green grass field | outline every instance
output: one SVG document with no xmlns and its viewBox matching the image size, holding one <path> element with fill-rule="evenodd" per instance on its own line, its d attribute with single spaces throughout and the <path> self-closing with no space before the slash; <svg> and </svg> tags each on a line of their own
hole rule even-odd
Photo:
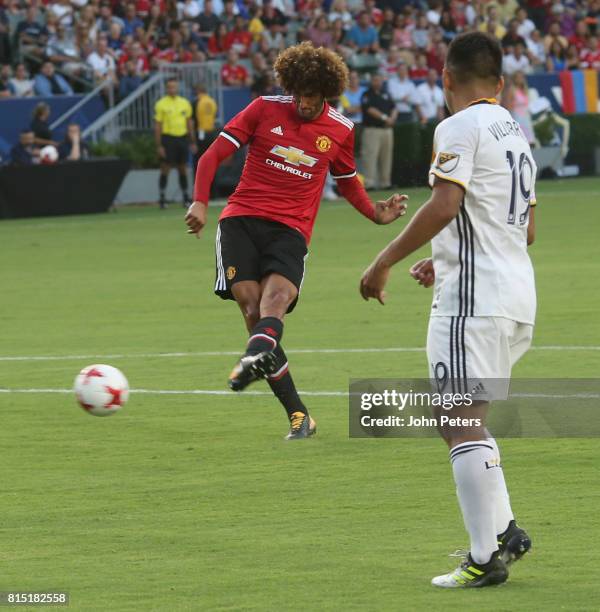
<svg viewBox="0 0 600 612">
<path fill-rule="evenodd" d="M 533 536 L 535 553 L 515 568 L 506 586 L 478 591 L 438 592 L 429 585 L 430 577 L 455 567 L 448 554 L 467 545 L 445 447 L 439 440 L 349 440 L 346 398 L 315 395 L 306 400 L 319 424 L 319 436 L 303 443 L 283 443 L 288 424 L 276 400 L 268 396 L 139 393 L 134 390 L 221 390 L 246 335 L 236 305 L 213 296 L 215 207 L 203 240 L 186 236 L 180 207 L 164 211 L 133 207 L 116 214 L 1 222 L 0 389 L 0 446 L 2 450 L 0 513 L 0 590 L 69 590 L 72 610 L 130 610 L 362 610 L 376 611 L 457 610 L 600 610 L 598 526 L 600 443 L 594 439 L 500 440 L 505 471 L 517 517 Z M 314 392 L 347 390 L 348 378 L 427 376 L 423 352 L 346 352 L 342 349 L 424 347 L 431 293 L 412 282 L 406 271 L 417 255 L 395 270 L 386 307 L 361 301 L 356 287 L 363 268 L 406 221 L 382 228 L 369 224 L 345 203 L 324 204 L 317 221 L 300 307 L 287 319 L 285 343 L 299 389 Z M 600 178 L 539 183 L 536 243 L 531 250 L 537 273 L 539 312 L 533 350 L 516 366 L 515 377 L 596 377 L 600 368 L 599 266 Z M 71 394 L 47 391 L 68 389 L 82 366 L 106 361 L 124 370 L 134 391 L 124 411 L 106 420 L 86 415 Z M 412 213 L 427 196 L 427 190 L 410 190 Z M 302 352 L 298 349 L 340 349 L 337 353 Z"/>
</svg>

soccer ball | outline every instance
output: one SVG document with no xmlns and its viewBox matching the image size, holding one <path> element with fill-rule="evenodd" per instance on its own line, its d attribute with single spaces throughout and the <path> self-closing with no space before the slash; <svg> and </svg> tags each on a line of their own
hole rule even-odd
<svg viewBox="0 0 600 612">
<path fill-rule="evenodd" d="M 82 408 L 87 412 L 95 416 L 109 416 L 120 410 L 127 400 L 129 395 L 129 388 L 128 381 L 120 370 L 109 365 L 95 364 L 84 368 L 75 379 L 74 388 L 77 400 Z"/>
<path fill-rule="evenodd" d="M 48 145 L 43 147 L 40 151 L 40 163 L 45 164 L 53 164 L 57 162 L 59 156 L 58 151 L 54 145 Z"/>
</svg>

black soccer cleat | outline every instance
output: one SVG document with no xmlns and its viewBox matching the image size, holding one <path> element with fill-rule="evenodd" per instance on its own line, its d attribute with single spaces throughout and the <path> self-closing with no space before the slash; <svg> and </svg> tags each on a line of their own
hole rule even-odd
<svg viewBox="0 0 600 612">
<path fill-rule="evenodd" d="M 501 557 L 505 564 L 509 566 L 516 561 L 520 560 L 532 548 L 532 541 L 528 534 L 521 528 L 517 526 L 515 520 L 511 520 L 507 529 L 504 533 L 498 536 L 498 545 Z"/>
<path fill-rule="evenodd" d="M 275 355 L 272 351 L 264 351 L 257 354 L 244 356 L 239 361 L 234 367 L 229 377 L 228 382 L 230 388 L 234 391 L 238 392 L 243 390 L 251 383 L 264 378 L 275 372 L 277 368 L 277 359 Z"/>
<path fill-rule="evenodd" d="M 161 196 L 159 200 L 159 207 L 162 211 L 163 210 L 167 208 L 167 205 L 166 200 L 164 196 Z"/>
<path fill-rule="evenodd" d="M 290 420 L 290 429 L 284 440 L 295 440 L 304 439 L 316 434 L 317 429 L 315 421 L 308 415 L 299 411 L 292 413 Z"/>
<path fill-rule="evenodd" d="M 474 562 L 469 553 L 459 567 L 449 574 L 437 576 L 432 579 L 432 585 L 444 588 L 477 588 L 501 584 L 505 582 L 508 578 L 509 573 L 505 563 L 501 558 L 499 551 L 495 551 L 492 556 L 489 562 L 485 564 L 478 564 Z"/>
</svg>

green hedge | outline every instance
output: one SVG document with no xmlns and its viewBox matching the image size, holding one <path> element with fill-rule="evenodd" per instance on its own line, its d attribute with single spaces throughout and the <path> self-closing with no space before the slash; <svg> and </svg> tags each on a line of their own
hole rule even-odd
<svg viewBox="0 0 600 612">
<path fill-rule="evenodd" d="M 110 143 L 102 141 L 91 145 L 91 154 L 96 157 L 116 157 L 132 161 L 132 168 L 137 169 L 159 168 L 159 163 L 153 134 L 147 133 L 139 133 L 126 136 L 120 141 L 115 143 Z"/>
</svg>

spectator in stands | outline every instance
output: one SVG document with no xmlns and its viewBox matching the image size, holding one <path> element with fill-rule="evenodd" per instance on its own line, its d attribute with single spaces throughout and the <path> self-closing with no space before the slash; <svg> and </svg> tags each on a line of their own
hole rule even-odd
<svg viewBox="0 0 600 612">
<path fill-rule="evenodd" d="M 262 35 L 260 49 L 266 52 L 271 49 L 275 49 L 279 52 L 285 48 L 285 40 L 281 30 L 282 28 L 276 21 L 272 21 Z M 331 35 L 328 31 L 328 27 L 329 25 L 325 16 L 322 16 L 321 20 L 324 21 L 327 30 L 323 33 L 314 29 L 312 30 L 308 29 L 317 34 L 318 39 L 319 34 L 324 42 L 328 34 L 330 42 L 331 40 Z M 314 44 L 321 47 L 322 43 L 318 44 Z"/>
<path fill-rule="evenodd" d="M 548 34 L 544 38 L 544 42 L 546 53 L 549 53 L 554 43 L 558 43 L 564 52 L 568 47 L 568 42 L 566 38 L 560 33 L 560 24 L 555 21 L 549 26 Z"/>
<path fill-rule="evenodd" d="M 534 30 L 536 30 L 535 24 L 528 17 L 527 11 L 524 7 L 520 7 L 516 13 L 516 20 L 518 24 L 517 31 L 518 35 L 527 41 L 530 37 Z"/>
<path fill-rule="evenodd" d="M 505 52 L 511 48 L 514 48 L 517 43 L 521 44 L 524 48 L 526 44 L 525 40 L 518 32 L 519 27 L 519 23 L 517 19 L 513 19 L 509 22 L 508 31 L 504 36 L 501 41 L 502 46 Z"/>
<path fill-rule="evenodd" d="M 520 42 L 513 46 L 513 51 L 504 56 L 503 61 L 503 71 L 506 75 L 510 76 L 519 71 L 528 74 L 531 72 L 531 66 L 528 58 L 524 51 L 524 44 Z"/>
<path fill-rule="evenodd" d="M 409 75 L 411 79 L 426 79 L 429 73 L 430 69 L 427 64 L 427 56 L 425 52 L 420 52 L 416 54 L 415 60 L 413 64 L 409 69 Z"/>
<path fill-rule="evenodd" d="M 479 31 L 486 32 L 494 36 L 500 40 L 505 36 L 506 30 L 500 21 L 498 13 L 498 6 L 494 3 L 489 3 L 486 8 L 486 20 L 479 24 L 478 29 Z"/>
<path fill-rule="evenodd" d="M 138 28 L 144 29 L 144 24 L 142 20 L 137 16 L 136 6 L 134 2 L 127 4 L 125 11 L 125 15 L 123 21 L 123 36 L 132 35 L 136 35 Z"/>
<path fill-rule="evenodd" d="M 99 33 L 103 32 L 107 34 L 109 33 L 111 23 L 119 23 L 123 28 L 124 24 L 122 19 L 113 15 L 112 8 L 110 2 L 103 2 L 100 7 L 99 14 L 98 18 L 96 22 L 96 28 Z M 158 10 L 161 9 L 157 6 Z"/>
<path fill-rule="evenodd" d="M 343 23 L 341 19 L 336 19 L 331 26 L 333 49 L 347 61 L 352 56 L 353 52 L 351 48 L 346 44 L 347 32 L 343 27 Z"/>
<path fill-rule="evenodd" d="M 417 100 L 417 96 L 416 87 L 412 80 L 410 80 L 406 63 L 402 61 L 398 65 L 396 74 L 388 80 L 387 87 L 388 92 L 392 100 L 395 104 L 396 111 L 397 123 L 410 123 L 414 120 L 413 108 Z"/>
<path fill-rule="evenodd" d="M 13 165 L 20 165 L 27 166 L 39 162 L 39 149 L 34 144 L 34 135 L 32 131 L 28 130 L 23 130 L 20 135 L 18 143 L 11 148 L 10 155 L 10 160 Z"/>
<path fill-rule="evenodd" d="M 580 55 L 579 51 L 575 45 L 569 45 L 565 55 L 566 70 L 578 70 L 581 68 Z"/>
<path fill-rule="evenodd" d="M 128 51 L 122 54 L 119 60 L 119 66 L 121 67 L 127 63 L 132 62 L 134 69 L 133 74 L 141 80 L 147 78 L 150 68 L 148 58 L 140 42 L 135 40 L 131 45 Z M 126 73 L 131 74 L 130 70 L 127 68 Z"/>
<path fill-rule="evenodd" d="M 46 50 L 46 54 L 49 60 L 66 73 L 70 75 L 78 75 L 85 70 L 85 65 L 81 58 L 81 52 L 77 43 L 72 34 L 68 34 L 65 26 L 60 23 L 57 27 L 56 34 L 50 37 Z"/>
<path fill-rule="evenodd" d="M 225 24 L 227 31 L 233 29 L 235 18 L 240 12 L 239 8 L 235 0 L 226 0 L 223 4 L 223 11 L 218 13 L 218 16 L 221 23 Z"/>
<path fill-rule="evenodd" d="M 38 146 L 55 145 L 57 144 L 52 137 L 52 133 L 49 124 L 49 120 L 51 112 L 50 106 L 44 102 L 40 102 L 35 107 L 32 116 L 32 120 L 30 125 L 30 129 L 34 134 L 34 144 Z"/>
<path fill-rule="evenodd" d="M 361 100 L 366 88 L 360 82 L 360 78 L 358 72 L 354 70 L 349 73 L 349 81 L 348 86 L 340 98 L 340 102 L 343 110 L 343 114 L 356 124 L 362 124 L 362 115 Z"/>
<path fill-rule="evenodd" d="M 430 0 L 429 5 L 429 9 L 426 13 L 426 17 L 429 23 L 433 26 L 438 26 L 440 23 L 443 6 L 441 0 Z"/>
<path fill-rule="evenodd" d="M 576 28 L 574 34 L 568 39 L 569 45 L 575 45 L 579 53 L 584 48 L 587 42 L 589 35 L 589 29 L 588 25 L 584 19 L 582 19 L 577 22 Z"/>
<path fill-rule="evenodd" d="M 250 15 L 251 17 L 247 27 L 248 31 L 252 35 L 254 44 L 260 43 L 262 36 L 265 31 L 265 26 L 261 20 L 262 12 L 262 6 L 252 5 L 250 8 Z"/>
<path fill-rule="evenodd" d="M 544 69 L 546 62 L 546 53 L 542 37 L 540 31 L 536 29 L 531 34 L 531 38 L 526 39 L 528 55 L 533 66 L 537 69 Z"/>
<path fill-rule="evenodd" d="M 417 86 L 416 91 L 417 111 L 422 124 L 444 120 L 444 110 L 445 104 L 443 92 L 437 83 L 438 75 L 434 69 L 430 69 L 427 76 L 426 81 Z"/>
<path fill-rule="evenodd" d="M 208 41 L 214 33 L 216 33 L 219 25 L 221 25 L 221 22 L 218 17 L 214 12 L 212 0 L 205 0 L 203 11 L 198 15 L 194 21 L 198 24 L 198 34 Z M 224 23 L 225 33 L 227 32 L 227 27 Z"/>
<path fill-rule="evenodd" d="M 313 43 L 314 47 L 320 47 L 333 48 L 333 38 L 328 19 L 324 14 L 321 14 L 310 23 L 306 31 L 306 39 Z"/>
<path fill-rule="evenodd" d="M 48 39 L 48 31 L 41 20 L 36 6 L 29 6 L 26 11 L 25 15 L 25 19 L 19 22 L 16 28 L 16 37 L 19 42 L 21 51 L 41 58 L 44 54 L 46 43 Z"/>
<path fill-rule="evenodd" d="M 166 13 L 162 12 L 159 4 L 153 4 L 150 8 L 149 12 L 146 18 L 145 17 L 144 27 L 146 34 L 146 41 L 150 42 L 152 40 L 161 36 L 166 36 L 168 28 L 168 19 Z"/>
<path fill-rule="evenodd" d="M 288 19 L 280 8 L 276 7 L 274 2 L 271 0 L 263 0 L 263 10 L 261 20 L 266 28 L 270 27 L 273 22 L 280 26 L 280 30 L 284 36 L 287 32 L 287 23 Z"/>
<path fill-rule="evenodd" d="M 365 188 L 370 189 L 379 188 L 386 189 L 391 186 L 391 177 L 393 146 L 393 127 L 396 121 L 397 112 L 393 101 L 388 93 L 383 90 L 383 78 L 377 74 L 371 76 L 370 88 L 361 97 L 361 107 L 363 119 L 363 128 L 361 148 L 361 156 L 363 164 L 365 179 Z"/>
<path fill-rule="evenodd" d="M 381 26 L 379 27 L 378 34 L 379 45 L 382 50 L 387 51 L 393 45 L 394 35 L 394 22 L 395 16 L 394 11 L 388 7 L 383 12 L 383 20 Z"/>
<path fill-rule="evenodd" d="M 587 44 L 582 50 L 580 55 L 581 61 L 581 67 L 584 69 L 600 70 L 600 48 L 598 36 L 594 35 L 589 37 Z"/>
<path fill-rule="evenodd" d="M 183 0 L 183 2 L 177 2 L 178 19 L 183 20 L 192 20 L 196 18 L 200 13 L 200 6 L 197 0 Z"/>
<path fill-rule="evenodd" d="M 547 72 L 559 72 L 566 69 L 565 50 L 558 40 L 554 40 L 551 44 L 547 55 L 546 64 L 546 68 Z"/>
<path fill-rule="evenodd" d="M 412 41 L 414 46 L 418 49 L 426 49 L 430 42 L 430 37 L 429 24 L 426 16 L 422 15 L 418 17 L 416 25 L 412 32 Z"/>
<path fill-rule="evenodd" d="M 73 91 L 71 87 L 65 79 L 60 74 L 56 73 L 54 64 L 50 61 L 46 61 L 42 65 L 39 73 L 34 78 L 34 91 L 37 96 L 48 97 L 58 95 L 72 95 Z"/>
<path fill-rule="evenodd" d="M 92 71 L 94 80 L 96 84 L 105 83 L 110 86 L 116 82 L 116 66 L 114 58 L 108 51 L 108 41 L 106 35 L 100 35 L 96 46 L 96 50 L 87 57 L 87 62 Z"/>
<path fill-rule="evenodd" d="M 238 53 L 232 49 L 227 54 L 227 61 L 223 65 L 221 69 L 221 77 L 223 85 L 227 86 L 238 87 L 249 86 L 251 82 L 251 79 L 246 68 L 242 65 L 238 63 L 239 59 Z"/>
<path fill-rule="evenodd" d="M 329 19 L 331 23 L 335 22 L 336 20 L 340 19 L 342 23 L 343 29 L 347 30 L 351 28 L 354 23 L 352 15 L 348 9 L 346 0 L 334 0 L 331 6 L 329 14 Z"/>
<path fill-rule="evenodd" d="M 502 97 L 502 103 L 509 111 L 513 117 L 519 124 L 523 133 L 530 144 L 535 144 L 535 138 L 531 115 L 529 109 L 529 96 L 527 82 L 524 72 L 516 71 L 508 81 L 507 85 Z"/>
<path fill-rule="evenodd" d="M 108 53 L 116 60 L 118 60 L 123 51 L 124 41 L 124 36 L 122 32 L 123 28 L 117 23 L 112 23 L 109 30 L 107 41 Z"/>
<path fill-rule="evenodd" d="M 450 43 L 453 38 L 457 36 L 457 27 L 455 22 L 449 9 L 444 9 L 442 12 L 440 21 L 439 26 L 442 33 L 443 39 L 446 43 Z"/>
<path fill-rule="evenodd" d="M 429 68 L 435 69 L 439 76 L 442 74 L 443 69 L 447 53 L 447 47 L 446 43 L 442 42 L 438 42 L 437 44 L 433 45 L 427 54 L 427 63 Z"/>
<path fill-rule="evenodd" d="M 379 47 L 377 31 L 371 22 L 371 18 L 366 11 L 362 11 L 359 16 L 357 24 L 349 30 L 346 41 L 347 45 L 359 54 L 373 54 L 379 52 Z"/>
<path fill-rule="evenodd" d="M 399 49 L 411 49 L 415 45 L 419 47 L 417 40 L 422 31 L 417 29 L 412 29 L 407 26 L 406 19 L 403 14 L 396 14 L 394 21 L 393 39 L 392 44 Z M 428 38 L 429 34 L 428 25 L 424 16 L 421 24 L 425 24 L 425 37 Z M 422 40 L 423 44 L 426 45 L 426 41 Z"/>
<path fill-rule="evenodd" d="M 208 48 L 209 56 L 214 59 L 221 59 L 225 56 L 228 49 L 227 32 L 227 26 L 223 23 L 219 23 L 216 27 L 208 42 Z"/>
<path fill-rule="evenodd" d="M 518 0 L 495 0 L 496 5 L 497 17 L 501 23 L 506 23 L 514 17 L 519 6 Z"/>
<path fill-rule="evenodd" d="M 196 153 L 196 138 L 192 118 L 192 107 L 188 100 L 179 95 L 179 85 L 177 79 L 170 79 L 166 85 L 167 94 L 155 104 L 155 138 L 158 155 L 161 165 L 160 171 L 159 186 L 160 197 L 159 202 L 161 209 L 166 208 L 166 198 L 165 193 L 169 172 L 174 165 L 177 169 L 184 207 L 189 204 L 187 168 L 189 152 Z"/>
<path fill-rule="evenodd" d="M 9 64 L 3 64 L 0 69 L 0 100 L 11 97 L 13 94 L 13 90 L 10 83 L 12 72 L 11 68 Z"/>
<path fill-rule="evenodd" d="M 75 123 L 70 123 L 67 127 L 67 131 L 64 139 L 57 147 L 60 160 L 67 161 L 79 161 L 89 158 L 89 150 L 85 142 L 82 140 L 80 126 Z"/>
<path fill-rule="evenodd" d="M 226 35 L 226 45 L 228 49 L 232 49 L 241 57 L 248 57 L 249 55 L 252 44 L 252 36 L 245 28 L 245 19 L 240 15 L 235 17 L 233 29 Z"/>
<path fill-rule="evenodd" d="M 69 0 L 55 0 L 57 1 L 49 5 L 49 12 L 53 14 L 58 19 L 58 23 L 70 29 L 73 24 L 73 14 L 74 10 Z"/>
<path fill-rule="evenodd" d="M 119 98 L 124 99 L 139 87 L 143 81 L 142 77 L 138 71 L 136 64 L 134 60 L 130 60 L 119 64 Z"/>
<path fill-rule="evenodd" d="M 16 97 L 30 97 L 34 95 L 34 85 L 33 80 L 30 79 L 24 63 L 20 63 L 16 65 L 14 76 L 9 81 L 9 86 Z"/>
</svg>

